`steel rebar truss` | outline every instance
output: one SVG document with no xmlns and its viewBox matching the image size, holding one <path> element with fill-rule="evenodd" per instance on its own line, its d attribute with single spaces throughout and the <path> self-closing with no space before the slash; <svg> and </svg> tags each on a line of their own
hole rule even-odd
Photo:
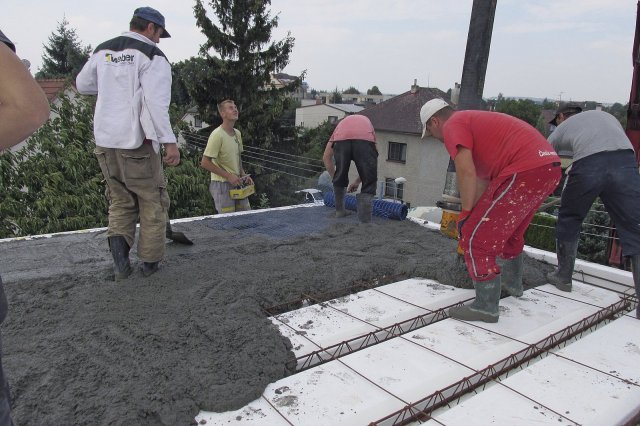
<svg viewBox="0 0 640 426">
<path fill-rule="evenodd" d="M 460 302 L 453 305 L 447 306 L 406 320 L 371 332 L 315 351 L 297 358 L 297 363 L 296 367 L 297 371 L 302 371 L 369 347 L 380 343 L 409 332 L 448 318 L 447 311 L 450 307 L 459 305 L 464 302 Z"/>
<path fill-rule="evenodd" d="M 370 423 L 370 425 L 389 426 L 403 425 L 415 421 L 424 421 L 430 419 L 433 411 L 461 398 L 461 396 L 478 388 L 541 355 L 569 340 L 607 319 L 612 318 L 628 308 L 628 301 L 621 300 L 571 325 L 494 363 L 481 370 L 425 397 L 377 421 Z"/>
</svg>

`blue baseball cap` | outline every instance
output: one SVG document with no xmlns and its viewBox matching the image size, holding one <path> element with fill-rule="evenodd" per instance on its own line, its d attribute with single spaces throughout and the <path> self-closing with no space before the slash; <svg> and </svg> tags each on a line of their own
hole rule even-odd
<svg viewBox="0 0 640 426">
<path fill-rule="evenodd" d="M 167 38 L 171 37 L 165 28 L 165 19 L 163 15 L 158 11 L 150 7 L 138 7 L 134 12 L 133 16 L 146 20 L 155 24 L 163 28 L 163 32 L 160 38 Z"/>
</svg>

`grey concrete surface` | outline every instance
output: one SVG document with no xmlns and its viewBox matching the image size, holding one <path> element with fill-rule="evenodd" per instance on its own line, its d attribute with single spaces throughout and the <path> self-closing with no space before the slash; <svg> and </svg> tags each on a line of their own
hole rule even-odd
<svg viewBox="0 0 640 426">
<path fill-rule="evenodd" d="M 375 218 L 371 224 L 360 225 L 354 215 L 344 219 L 330 218 L 332 209 L 321 206 L 280 211 L 264 211 L 244 219 L 212 219 L 174 224 L 174 230 L 182 231 L 195 241 L 193 247 L 168 243 L 166 258 L 157 274 L 145 279 L 138 271 L 125 282 L 113 282 L 105 234 L 96 232 L 25 241 L 0 242 L 0 267 L 9 301 L 9 314 L 2 328 L 4 364 L 12 388 L 13 412 L 18 425 L 189 425 L 200 410 L 223 411 L 238 409 L 260 396 L 266 385 L 288 374 L 287 362 L 293 356 L 288 340 L 280 336 L 262 309 L 311 295 L 318 295 L 359 284 L 373 286 L 412 277 L 432 278 L 449 285 L 470 287 L 463 261 L 454 253 L 456 242 L 415 224 Z M 527 259 L 524 280 L 528 287 L 542 284 L 549 266 Z"/>
</svg>

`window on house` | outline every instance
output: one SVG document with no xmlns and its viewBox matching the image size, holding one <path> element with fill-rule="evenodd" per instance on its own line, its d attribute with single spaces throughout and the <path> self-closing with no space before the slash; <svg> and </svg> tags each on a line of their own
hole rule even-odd
<svg viewBox="0 0 640 426">
<path fill-rule="evenodd" d="M 336 124 L 338 120 L 338 117 L 336 116 L 328 116 L 328 122 L 331 124 Z"/>
<path fill-rule="evenodd" d="M 199 128 L 203 127 L 202 126 L 202 121 L 199 115 L 195 115 L 197 116 L 194 116 L 194 127 Z"/>
<path fill-rule="evenodd" d="M 395 178 L 385 178 L 385 197 L 403 199 L 403 185 L 405 185 L 401 183 L 396 185 Z M 397 189 L 397 194 L 396 192 Z"/>
<path fill-rule="evenodd" d="M 388 147 L 388 161 L 395 161 L 399 162 L 406 163 L 406 152 L 407 144 L 402 143 L 389 142 Z"/>
</svg>

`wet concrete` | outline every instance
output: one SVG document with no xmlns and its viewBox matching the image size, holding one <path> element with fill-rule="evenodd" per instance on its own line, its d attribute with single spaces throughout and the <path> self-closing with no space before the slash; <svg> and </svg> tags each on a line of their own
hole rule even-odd
<svg viewBox="0 0 640 426">
<path fill-rule="evenodd" d="M 400 222 L 375 218 L 370 225 L 359 225 L 353 217 L 341 220 L 327 218 L 328 207 L 288 209 L 285 214 L 268 211 L 253 217 L 258 223 L 275 214 L 283 230 L 306 214 L 314 225 L 310 233 L 285 232 L 279 237 L 247 227 L 215 226 L 216 219 L 174 224 L 174 230 L 184 232 L 196 242 L 193 246 L 167 245 L 167 259 L 158 273 L 145 280 L 138 271 L 126 281 L 115 283 L 110 276 L 111 263 L 104 234 L 95 232 L 28 241 L 2 242 L 0 264 L 10 305 L 9 315 L 2 327 L 4 364 L 12 389 L 14 419 L 21 425 L 66 424 L 91 425 L 189 425 L 199 410 L 224 411 L 237 409 L 260 396 L 265 386 L 290 373 L 286 366 L 293 356 L 289 341 L 281 337 L 262 309 L 312 295 L 343 291 L 351 285 L 373 286 L 412 277 L 431 278 L 450 285 L 471 287 L 463 262 L 455 253 L 456 242 L 408 221 Z M 532 286 L 543 284 L 550 267 L 528 258 L 525 265 L 525 285 Z"/>
</svg>

